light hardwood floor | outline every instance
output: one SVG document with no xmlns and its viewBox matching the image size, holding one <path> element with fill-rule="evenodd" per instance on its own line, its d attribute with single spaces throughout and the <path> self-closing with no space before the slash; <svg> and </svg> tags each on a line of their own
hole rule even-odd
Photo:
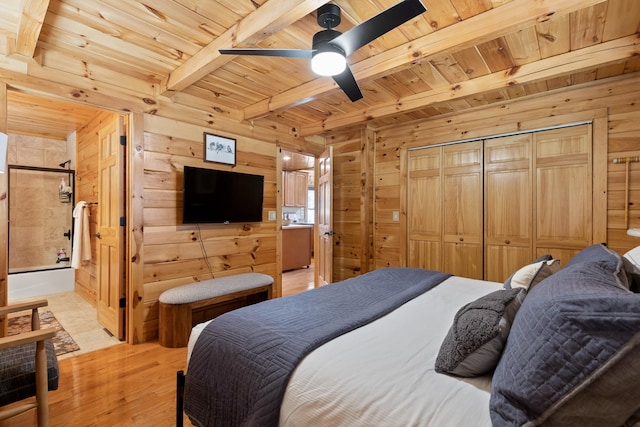
<svg viewBox="0 0 640 427">
<path fill-rule="evenodd" d="M 119 344 L 59 361 L 60 371 L 59 389 L 49 393 L 51 426 L 71 427 L 80 426 L 148 426 L 175 426 L 176 390 L 176 371 L 186 369 L 187 348 L 173 349 L 162 347 L 156 341 L 137 345 Z M 283 295 L 290 295 L 313 288 L 313 268 L 306 268 L 283 273 Z M 23 415 L 0 423 L 0 427 L 30 427 L 35 425 L 35 410 Z M 188 419 L 184 416 L 184 426 L 192 426 Z"/>
<path fill-rule="evenodd" d="M 187 348 L 172 349 L 161 347 L 156 341 L 137 345 L 121 344 L 59 361 L 60 377 L 58 390 L 49 393 L 50 426 L 175 426 L 175 379 L 177 370 L 185 369 Z M 35 426 L 35 410 L 2 423 L 0 426 Z M 190 426 L 188 420 L 185 425 Z"/>
<path fill-rule="evenodd" d="M 314 271 L 312 265 L 308 268 L 303 268 L 284 272 L 282 278 L 282 295 L 285 296 L 297 293 L 314 288 Z"/>
</svg>

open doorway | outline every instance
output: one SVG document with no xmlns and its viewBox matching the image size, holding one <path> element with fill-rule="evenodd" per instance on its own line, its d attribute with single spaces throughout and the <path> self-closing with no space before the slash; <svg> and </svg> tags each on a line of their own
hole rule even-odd
<svg viewBox="0 0 640 427">
<path fill-rule="evenodd" d="M 88 176 L 97 176 L 98 162 L 87 153 L 96 151 L 96 144 L 85 152 L 80 151 L 80 135 L 93 133 L 95 140 L 96 128 L 90 128 L 90 123 L 104 122 L 104 116 L 120 116 L 113 113 L 7 89 L 7 128 L 9 136 L 7 162 L 9 166 L 9 216 L 8 253 L 10 261 L 6 291 L 9 303 L 45 298 L 49 301 L 48 309 L 80 347 L 76 353 L 90 351 L 119 342 L 97 321 L 96 294 L 90 287 L 98 282 L 96 264 L 86 260 L 85 269 L 73 269 L 70 264 L 73 252 L 73 212 L 79 201 L 88 200 L 87 214 L 97 225 L 99 186 L 92 183 Z M 78 289 L 80 281 L 88 285 L 85 291 Z M 98 256 L 92 244 L 91 256 L 95 260 Z M 44 214 L 45 219 L 33 218 L 37 214 Z M 88 233 L 92 235 L 98 230 L 91 228 Z M 38 262 L 26 263 L 26 257 Z M 61 221 L 44 221 L 48 218 Z M 65 212 L 58 213 L 60 206 Z M 30 241 L 41 244 L 30 245 Z"/>
<path fill-rule="evenodd" d="M 282 228 L 282 295 L 285 296 L 301 292 L 314 287 L 314 265 L 315 205 L 314 171 L 315 157 L 282 150 L 283 185 Z"/>
<path fill-rule="evenodd" d="M 313 156 L 290 152 L 283 150 L 281 154 L 282 156 L 283 184 L 284 189 L 282 210 L 283 216 L 283 224 L 313 224 L 315 217 L 314 192 L 314 167 L 315 159 Z"/>
</svg>

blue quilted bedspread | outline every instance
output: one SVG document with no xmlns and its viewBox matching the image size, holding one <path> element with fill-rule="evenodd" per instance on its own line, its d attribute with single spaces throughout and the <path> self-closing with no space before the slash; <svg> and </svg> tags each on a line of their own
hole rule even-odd
<svg viewBox="0 0 640 427">
<path fill-rule="evenodd" d="M 278 422 L 280 406 L 290 375 L 301 360 L 314 349 L 334 338 L 379 318 L 435 286 L 450 276 L 444 273 L 414 268 L 383 268 L 348 280 L 291 296 L 268 301 L 229 312 L 214 319 L 202 332 L 192 352 L 185 384 L 185 411 L 196 424 L 204 426 L 275 426 Z"/>
</svg>

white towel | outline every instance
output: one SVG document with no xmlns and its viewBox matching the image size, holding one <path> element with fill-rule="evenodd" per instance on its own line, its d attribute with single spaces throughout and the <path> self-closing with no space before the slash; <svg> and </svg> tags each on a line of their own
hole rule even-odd
<svg viewBox="0 0 640 427">
<path fill-rule="evenodd" d="M 71 266 L 76 269 L 80 268 L 83 261 L 87 261 L 91 259 L 90 234 L 88 204 L 84 201 L 78 202 L 73 211 L 74 225 L 74 231 L 72 253 Z"/>
</svg>

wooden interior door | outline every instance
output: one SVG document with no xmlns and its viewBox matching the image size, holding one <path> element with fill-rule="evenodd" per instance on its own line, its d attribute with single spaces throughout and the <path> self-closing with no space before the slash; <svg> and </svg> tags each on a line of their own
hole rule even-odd
<svg viewBox="0 0 640 427">
<path fill-rule="evenodd" d="M 408 266 L 436 270 L 442 270 L 442 189 L 441 165 L 442 147 L 433 147 L 409 152 L 408 159 L 407 221 L 408 238 L 407 242 Z"/>
<path fill-rule="evenodd" d="M 332 147 L 330 147 L 318 158 L 317 203 L 317 210 L 318 224 L 317 228 L 318 236 L 318 247 L 316 259 L 316 264 L 317 278 L 316 283 L 320 286 L 333 282 L 333 236 L 332 199 L 333 175 L 332 160 Z"/>
<path fill-rule="evenodd" d="M 484 182 L 485 212 L 485 235 L 484 239 L 485 251 L 485 279 L 491 281 L 504 282 L 512 272 L 534 260 L 532 252 L 533 215 L 532 186 L 532 163 L 531 148 L 532 133 L 485 140 L 484 148 L 485 178 Z"/>
<path fill-rule="evenodd" d="M 111 119 L 104 121 L 102 127 L 98 130 L 99 170 L 98 182 L 99 196 L 98 216 L 97 255 L 98 282 L 97 303 L 97 311 L 98 321 L 117 338 L 124 339 L 125 315 L 125 307 L 121 302 L 125 299 L 124 254 L 124 224 L 119 223 L 124 216 L 124 170 L 123 166 L 124 148 L 120 143 L 123 127 L 122 118 L 114 114 Z"/>
<path fill-rule="evenodd" d="M 483 146 L 482 141 L 464 143 L 443 146 L 443 267 L 443 271 L 459 276 L 477 279 L 483 279 Z"/>
<path fill-rule="evenodd" d="M 593 202 L 591 125 L 577 126 L 534 133 L 535 168 L 536 172 L 535 189 L 535 209 L 536 221 L 535 248 L 536 256 L 548 253 L 561 260 L 561 264 L 565 263 L 579 251 L 592 243 L 593 238 L 592 209 Z"/>
</svg>

